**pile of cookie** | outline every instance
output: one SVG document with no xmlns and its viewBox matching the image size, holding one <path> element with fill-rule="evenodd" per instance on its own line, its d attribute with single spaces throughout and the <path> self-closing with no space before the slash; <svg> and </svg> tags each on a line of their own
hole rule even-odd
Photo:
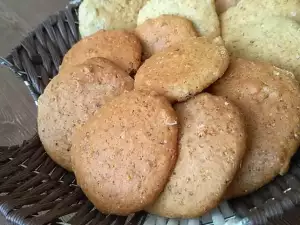
<svg viewBox="0 0 300 225">
<path fill-rule="evenodd" d="M 240 51 L 230 45 L 227 37 L 220 37 L 219 19 L 217 13 L 232 5 L 221 17 L 248 1 L 242 0 L 235 6 L 227 1 L 216 9 L 214 1 L 175 0 L 99 1 L 84 0 L 79 10 L 80 30 L 84 38 L 72 47 L 64 58 L 58 75 L 53 78 L 38 101 L 38 133 L 46 151 L 55 162 L 75 174 L 78 184 L 93 204 L 103 213 L 125 215 L 142 210 L 168 218 L 188 218 L 199 217 L 217 206 L 222 200 L 243 196 L 256 190 L 271 181 L 275 176 L 284 174 L 288 169 L 290 160 L 300 145 L 300 85 L 293 73 L 269 64 L 266 60 L 256 61 L 234 57 Z"/>
</svg>

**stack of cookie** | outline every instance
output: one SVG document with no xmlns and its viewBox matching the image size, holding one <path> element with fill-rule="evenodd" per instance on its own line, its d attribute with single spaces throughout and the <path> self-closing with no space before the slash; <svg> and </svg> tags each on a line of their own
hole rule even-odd
<svg viewBox="0 0 300 225">
<path fill-rule="evenodd" d="M 148 0 L 125 4 L 133 4 L 129 13 L 139 24 L 134 30 L 135 23 L 129 24 L 126 31 L 116 29 L 124 16 L 125 11 L 113 20 L 105 20 L 105 29 L 94 33 L 75 44 L 65 56 L 58 75 L 51 81 L 39 99 L 38 118 L 38 129 L 41 141 L 50 157 L 57 163 L 75 174 L 78 184 L 93 204 L 103 213 L 126 215 L 142 210 L 169 218 L 188 218 L 199 217 L 215 207 L 223 200 L 241 196 L 253 192 L 270 181 L 276 176 L 286 172 L 291 158 L 300 145 L 300 86 L 294 74 L 267 63 L 230 57 L 222 39 L 219 35 L 219 22 L 213 1 L 199 1 L 163 0 Z M 99 0 L 99 4 L 93 9 L 100 14 L 102 8 L 109 9 L 121 7 L 126 3 L 120 0 L 114 5 L 109 1 L 104 4 Z M 86 0 L 80 10 L 84 11 L 92 1 Z M 86 32 L 85 24 L 81 24 L 81 31 Z M 92 30 L 97 29 L 90 24 Z"/>
</svg>

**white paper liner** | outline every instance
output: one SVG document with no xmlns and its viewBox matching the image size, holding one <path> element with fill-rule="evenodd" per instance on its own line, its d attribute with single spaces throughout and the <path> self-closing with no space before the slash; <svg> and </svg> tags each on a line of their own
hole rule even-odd
<svg viewBox="0 0 300 225">
<path fill-rule="evenodd" d="M 150 214 L 147 217 L 143 225 L 251 225 L 248 219 L 244 218 L 245 219 L 242 219 L 236 216 L 234 212 L 229 205 L 227 201 L 221 203 L 218 207 L 212 210 L 208 213 L 199 218 L 187 219 L 170 219 Z"/>
</svg>

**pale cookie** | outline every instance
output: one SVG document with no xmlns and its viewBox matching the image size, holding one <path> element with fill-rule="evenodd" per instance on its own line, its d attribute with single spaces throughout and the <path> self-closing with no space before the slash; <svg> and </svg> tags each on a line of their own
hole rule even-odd
<svg viewBox="0 0 300 225">
<path fill-rule="evenodd" d="M 239 2 L 235 6 L 228 9 L 225 13 L 221 15 L 221 21 L 227 21 L 235 25 L 244 25 L 252 21 L 259 21 L 266 17 L 273 16 L 284 17 L 300 22 L 300 0 L 217 0 L 220 1 L 228 1 L 234 4 L 233 1 Z M 285 31 L 283 28 L 282 32 L 285 33 Z"/>
<path fill-rule="evenodd" d="M 217 37 L 220 35 L 219 20 L 216 12 L 214 0 L 149 0 L 145 5 L 140 11 L 138 15 L 138 24 L 144 23 L 147 19 L 154 18 L 158 17 L 165 14 L 176 15 L 184 17 L 192 21 L 197 31 L 202 36 Z"/>
<path fill-rule="evenodd" d="M 79 23 L 79 28 L 81 36 L 88 36 L 94 33 L 99 30 L 124 29 L 132 29 L 136 27 L 136 23 L 137 17 L 139 11 L 145 4 L 148 0 L 116 0 L 112 1 L 102 0 L 85 0 L 80 4 L 78 13 Z"/>
<path fill-rule="evenodd" d="M 224 76 L 211 87 L 212 93 L 223 96 L 225 96 L 239 107 L 245 116 L 249 141 L 246 155 L 244 159 L 242 167 L 228 190 L 227 198 L 240 196 L 252 192 L 266 184 L 279 174 L 283 174 L 288 170 L 290 159 L 297 150 L 300 143 L 300 87 L 293 74 L 289 72 L 265 63 L 248 61 L 241 59 L 233 60 L 228 70 Z"/>
<path fill-rule="evenodd" d="M 79 127 L 104 104 L 116 96 L 122 93 L 133 89 L 133 79 L 121 69 L 106 59 L 102 58 L 94 58 L 88 60 L 83 64 L 67 68 L 59 73 L 59 75 L 53 78 L 46 88 L 44 92 L 40 97 L 38 101 L 38 133 L 46 151 L 54 161 L 66 169 L 70 171 L 72 170 L 70 159 L 70 155 L 71 139 L 74 131 Z"/>
<path fill-rule="evenodd" d="M 72 151 L 72 161 L 74 170 L 78 183 L 84 192 L 97 209 L 104 213 L 109 214 L 126 215 L 141 210 L 155 201 L 164 188 L 173 170 L 177 157 L 177 118 L 175 112 L 168 101 L 164 97 L 150 94 L 148 92 L 132 91 L 119 96 L 101 108 L 95 116 L 89 120 L 80 132 L 75 136 Z"/>
<path fill-rule="evenodd" d="M 101 57 L 109 59 L 117 65 L 128 73 L 135 73 L 140 65 L 141 61 L 141 56 L 142 48 L 140 42 L 137 37 L 133 34 L 125 31 L 118 30 L 112 31 L 99 31 L 92 35 L 81 40 L 72 47 L 67 53 L 64 57 L 63 62 L 61 67 L 64 68 L 64 67 L 77 65 L 82 63 L 86 60 L 90 58 L 97 57 Z"/>
<path fill-rule="evenodd" d="M 201 216 L 217 206 L 220 202 L 228 186 L 233 179 L 236 172 L 240 165 L 241 161 L 246 149 L 246 136 L 244 120 L 238 108 L 224 98 L 202 93 L 183 103 L 179 103 L 174 106 L 178 116 L 180 129 L 179 138 L 179 150 L 178 160 L 173 173 L 164 191 L 154 205 L 148 208 L 149 212 L 162 216 L 172 218 L 195 218 Z"/>
<path fill-rule="evenodd" d="M 197 33 L 194 28 L 192 22 L 182 17 L 170 15 L 162 15 L 157 18 L 153 19 L 149 19 L 135 29 L 135 33 L 141 41 L 143 48 L 143 58 L 146 59 L 158 52 L 172 45 L 185 40 L 192 37 L 196 37 Z"/>
<path fill-rule="evenodd" d="M 244 58 L 251 60 L 264 61 L 279 67 L 293 72 L 298 80 L 299 82 L 300 80 L 300 25 L 296 22 L 286 18 L 276 17 L 266 17 L 256 21 L 249 22 L 245 25 L 237 26 L 234 21 L 222 21 L 223 33 L 222 33 L 227 49 L 231 52 L 233 56 Z"/>
<path fill-rule="evenodd" d="M 162 95 L 165 95 L 170 101 L 183 101 L 200 92 L 221 77 L 227 69 L 229 61 L 229 57 L 226 49 L 221 43 L 217 43 L 220 39 L 211 40 L 204 37 L 199 37 L 197 38 L 191 38 L 183 42 L 174 45 L 150 57 L 139 69 L 135 77 L 135 88 L 140 89 L 153 90 Z"/>
</svg>

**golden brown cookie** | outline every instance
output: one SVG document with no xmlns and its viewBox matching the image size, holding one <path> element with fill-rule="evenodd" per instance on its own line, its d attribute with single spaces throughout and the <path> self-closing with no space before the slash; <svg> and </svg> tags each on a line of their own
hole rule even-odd
<svg viewBox="0 0 300 225">
<path fill-rule="evenodd" d="M 124 29 L 130 29 L 136 27 L 136 23 L 137 17 L 139 10 L 143 7 L 147 0 L 115 0 L 111 1 L 105 0 L 85 0 L 80 4 L 78 13 L 79 25 L 79 29 L 82 36 L 88 36 L 94 33 L 99 30 Z"/>
<path fill-rule="evenodd" d="M 179 136 L 179 150 L 178 160 L 173 173 L 164 191 L 154 205 L 148 208 L 148 211 L 161 216 L 175 218 L 190 218 L 199 217 L 217 206 L 222 199 L 223 195 L 238 169 L 246 149 L 246 134 L 244 120 L 238 108 L 224 98 L 202 93 L 185 102 L 176 104 L 175 109 L 178 116 L 180 129 Z"/>
<path fill-rule="evenodd" d="M 110 102 L 100 109 L 94 117 L 89 120 L 80 132 L 75 136 L 72 148 L 72 159 L 73 167 L 78 183 L 91 202 L 103 213 L 110 213 L 120 215 L 126 215 L 141 210 L 156 200 L 158 196 L 163 190 L 172 171 L 177 158 L 177 118 L 175 112 L 168 101 L 164 97 L 139 91 L 132 91 L 121 95 Z"/>
<path fill-rule="evenodd" d="M 224 74 L 228 66 L 229 58 L 227 51 L 218 38 L 211 40 L 204 37 L 198 37 L 196 38 L 191 38 L 183 42 L 174 45 L 150 57 L 139 69 L 135 77 L 135 88 L 140 89 L 153 90 L 160 94 L 165 95 L 170 101 L 183 101 L 200 92 L 214 82 Z"/>
<path fill-rule="evenodd" d="M 107 31 L 101 30 L 92 35 L 81 40 L 77 43 L 68 51 L 63 60 L 62 67 L 77 65 L 82 63 L 86 60 L 90 58 L 97 57 L 101 57 L 109 59 L 117 65 L 128 73 L 133 73 L 137 70 L 140 65 L 141 61 L 141 56 L 142 48 L 140 42 L 136 36 L 132 33 L 124 31 L 119 30 L 115 30 Z"/>
<path fill-rule="evenodd" d="M 114 64 L 108 60 L 103 58 L 93 58 L 88 60 L 83 64 L 67 68 L 60 72 L 58 76 L 54 77 L 38 100 L 38 133 L 46 151 L 53 160 L 60 165 L 70 171 L 72 170 L 70 160 L 70 154 L 71 140 L 74 130 L 79 127 L 104 104 L 116 96 L 122 93 L 133 89 L 133 79 L 126 73 Z"/>
<path fill-rule="evenodd" d="M 244 159 L 242 167 L 238 172 L 236 177 L 228 190 L 227 197 L 237 197 L 254 191 L 272 180 L 276 175 L 285 173 L 289 166 L 290 159 L 296 151 L 300 143 L 300 87 L 293 74 L 266 63 L 248 61 L 243 59 L 237 59 L 232 61 L 231 65 L 225 75 L 211 87 L 211 92 L 218 95 L 225 96 L 239 107 L 245 116 L 249 141 L 246 155 Z"/>
<path fill-rule="evenodd" d="M 192 22 L 187 19 L 183 17 L 170 15 L 162 15 L 157 18 L 151 19 L 146 20 L 143 24 L 139 25 L 135 30 L 135 34 L 138 36 L 141 41 L 143 48 L 143 58 L 146 59 L 158 52 L 172 45 L 185 40 L 189 38 L 198 36 L 193 26 Z"/>
</svg>

